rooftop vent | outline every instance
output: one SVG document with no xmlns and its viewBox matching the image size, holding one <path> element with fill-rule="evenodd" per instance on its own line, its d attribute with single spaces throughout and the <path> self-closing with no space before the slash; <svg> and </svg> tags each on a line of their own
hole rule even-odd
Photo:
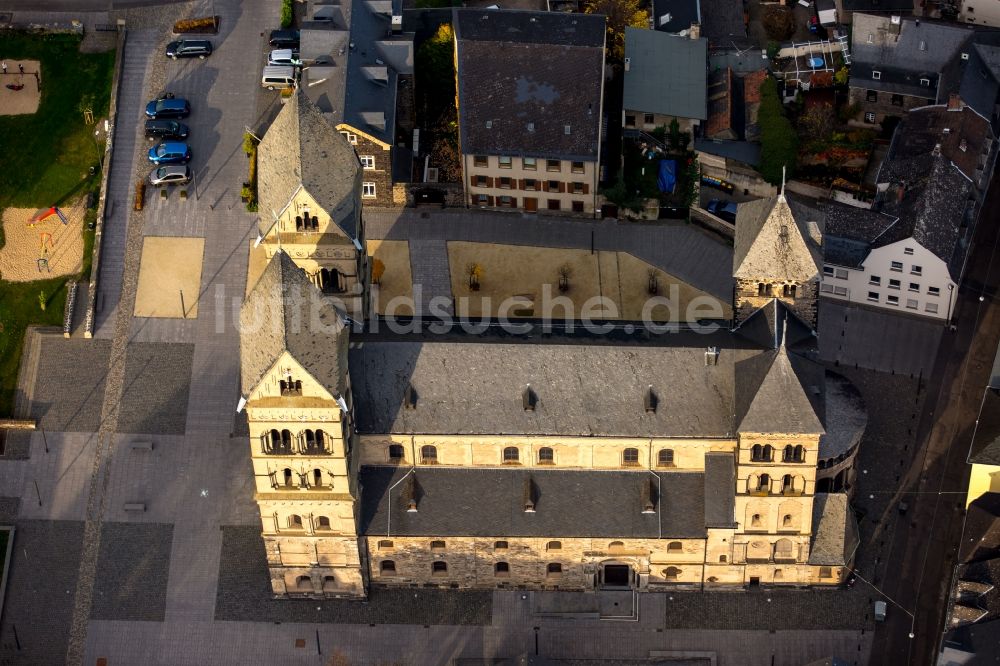
<svg viewBox="0 0 1000 666">
<path fill-rule="evenodd" d="M 720 353 L 719 347 L 708 347 L 705 353 L 705 366 L 715 366 L 718 364 L 718 360 Z"/>
<path fill-rule="evenodd" d="M 571 125 L 565 125 L 564 128 L 564 134 L 569 135 L 571 134 Z"/>
<path fill-rule="evenodd" d="M 536 509 L 535 509 L 537 497 L 536 487 L 531 476 L 529 475 L 524 479 L 523 488 L 523 495 L 524 513 L 534 513 Z"/>
<path fill-rule="evenodd" d="M 932 150 L 932 155 L 936 157 L 941 155 L 941 144 L 937 143 Z"/>
<path fill-rule="evenodd" d="M 653 484 L 653 480 L 647 475 L 643 475 L 640 481 L 640 500 L 642 508 L 641 511 L 644 514 L 654 514 L 656 508 L 655 504 L 656 500 Z"/>
<path fill-rule="evenodd" d="M 961 59 L 963 60 L 967 60 L 969 59 L 969 55 L 967 52 L 963 52 L 962 54 L 961 52 Z"/>
<path fill-rule="evenodd" d="M 959 149 L 963 152 L 966 152 L 968 147 L 967 140 L 964 138 L 962 138 L 959 145 Z"/>
<path fill-rule="evenodd" d="M 417 400 L 417 395 L 415 390 L 411 384 L 408 384 L 404 392 L 404 409 L 409 410 L 413 410 L 416 408 Z"/>
<path fill-rule="evenodd" d="M 951 128 L 945 127 L 942 131 L 944 135 L 949 135 L 951 131 Z"/>
<path fill-rule="evenodd" d="M 491 129 L 493 125 L 493 121 L 491 120 L 486 120 L 485 123 L 485 125 L 487 129 Z"/>
<path fill-rule="evenodd" d="M 630 57 L 625 57 L 624 60 L 624 68 L 626 72 L 630 71 Z"/>
<path fill-rule="evenodd" d="M 658 398 L 653 389 L 653 385 L 649 385 L 644 396 L 644 409 L 646 413 L 655 413 L 658 405 Z"/>
<path fill-rule="evenodd" d="M 531 384 L 527 384 L 522 393 L 522 403 L 524 411 L 534 412 L 537 404 L 538 399 L 537 395 L 530 385 Z"/>
<path fill-rule="evenodd" d="M 535 124 L 532 122 L 528 122 L 527 125 L 527 130 L 530 132 L 534 132 L 535 128 Z"/>
<path fill-rule="evenodd" d="M 927 49 L 927 45 L 926 41 L 921 40 L 919 44 L 919 50 L 922 51 L 926 51 Z"/>
<path fill-rule="evenodd" d="M 403 483 L 401 497 L 407 512 L 414 513 L 418 511 L 418 487 L 415 472 L 408 475 Z"/>
<path fill-rule="evenodd" d="M 897 15 L 893 15 L 895 16 L 891 16 L 891 24 L 896 25 L 900 25 L 901 23 L 901 16 Z"/>
</svg>

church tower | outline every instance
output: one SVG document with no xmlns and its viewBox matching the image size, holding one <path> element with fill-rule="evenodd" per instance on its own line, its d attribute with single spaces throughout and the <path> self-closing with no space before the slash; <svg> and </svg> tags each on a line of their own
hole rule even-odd
<svg viewBox="0 0 1000 666">
<path fill-rule="evenodd" d="M 818 224 L 810 218 L 808 209 L 788 201 L 783 192 L 779 196 L 741 204 L 737 216 L 734 246 L 734 318 L 737 326 L 772 299 L 778 299 L 801 320 L 815 330 L 817 326 L 817 306 L 822 264 L 821 233 Z"/>
<path fill-rule="evenodd" d="M 366 585 L 358 547 L 356 511 L 357 476 L 352 454 L 354 434 L 351 387 L 347 364 L 349 333 L 344 316 L 285 251 L 277 251 L 248 295 L 241 309 L 241 377 L 250 434 L 251 459 L 272 590 L 276 596 L 364 598 Z"/>
</svg>

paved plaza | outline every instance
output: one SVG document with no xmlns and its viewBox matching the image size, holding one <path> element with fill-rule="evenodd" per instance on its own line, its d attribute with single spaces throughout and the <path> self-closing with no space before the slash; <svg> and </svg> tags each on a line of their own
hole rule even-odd
<svg viewBox="0 0 1000 666">
<path fill-rule="evenodd" d="M 256 62 L 268 31 L 278 25 L 279 2 L 216 0 L 212 6 L 223 22 L 212 58 L 170 63 L 161 56 L 173 19 L 209 12 L 209 3 L 123 9 L 117 2 L 108 19 L 126 18 L 127 35 L 101 270 L 95 340 L 63 339 L 60 332 L 35 331 L 22 370 L 20 414 L 37 419 L 42 430 L 21 436 L 0 462 L 0 513 L 18 528 L 0 633 L 0 662 L 7 664 L 110 664 L 410 664 L 493 663 L 493 659 L 645 659 L 689 652 L 713 654 L 719 665 L 794 666 L 834 655 L 856 666 L 867 662 L 875 625 L 871 613 L 874 592 L 860 584 L 848 590 L 608 595 L 426 589 L 373 590 L 368 602 L 271 599 L 243 417 L 235 413 L 239 394 L 239 349 L 232 308 L 244 294 L 248 249 L 257 221 L 238 200 L 247 164 L 241 148 L 244 127 L 257 127 L 277 96 L 260 89 Z M 515 236 L 543 245 L 628 251 L 656 265 L 676 263 L 690 248 L 657 242 L 655 226 L 637 225 L 628 236 L 610 224 L 539 220 L 531 231 L 511 215 L 483 218 L 482 227 L 465 225 L 465 211 L 450 217 L 424 218 L 377 212 L 368 219 L 374 238 L 414 238 L 409 247 L 413 277 L 429 286 L 425 298 L 448 290 L 444 238 L 463 240 Z M 922 402 L 909 366 L 875 367 L 896 370 L 898 376 L 845 368 L 868 402 L 873 421 L 864 440 L 858 493 L 864 509 L 859 567 L 878 578 L 886 566 L 877 556 L 893 528 L 890 489 L 913 451 L 910 421 Z M 194 182 L 189 199 L 150 197 L 141 214 L 131 210 L 134 181 L 148 173 L 141 127 L 143 102 L 166 88 L 190 100 Z M 144 244 L 152 237 L 199 239 L 205 247 L 190 283 L 197 284 L 188 318 L 135 317 Z M 720 253 L 684 257 L 691 266 L 722 262 L 728 276 L 730 256 L 722 247 Z M 900 409 L 895 398 L 902 394 L 915 401 Z M 692 227 L 676 238 L 705 233 Z M 887 450 L 894 464 L 878 464 Z"/>
</svg>

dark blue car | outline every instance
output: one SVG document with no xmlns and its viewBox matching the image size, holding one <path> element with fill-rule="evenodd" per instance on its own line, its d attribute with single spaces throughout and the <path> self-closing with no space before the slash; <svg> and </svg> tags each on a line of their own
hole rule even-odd
<svg viewBox="0 0 1000 666">
<path fill-rule="evenodd" d="M 186 118 L 190 113 L 190 106 L 187 100 L 181 98 L 165 97 L 150 101 L 147 105 L 145 112 L 147 117 L 151 119 L 172 118 Z"/>
<path fill-rule="evenodd" d="M 180 164 L 187 164 L 191 158 L 191 151 L 189 146 L 183 142 L 166 141 L 158 144 L 149 149 L 148 154 L 149 161 L 157 165 Z"/>
</svg>

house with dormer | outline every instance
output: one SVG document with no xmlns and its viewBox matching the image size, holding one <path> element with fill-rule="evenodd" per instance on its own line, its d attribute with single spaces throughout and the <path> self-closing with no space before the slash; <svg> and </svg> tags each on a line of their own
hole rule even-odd
<svg viewBox="0 0 1000 666">
<path fill-rule="evenodd" d="M 300 31 L 300 55 L 306 66 L 303 70 L 301 84 L 308 97 L 345 137 L 357 153 L 363 171 L 361 201 L 364 206 L 387 207 L 404 204 L 405 196 L 394 192 L 394 185 L 411 181 L 412 153 L 407 147 L 411 137 L 397 122 L 397 103 L 401 90 L 413 89 L 413 54 L 412 35 L 402 33 L 401 10 L 398 0 L 348 0 L 344 2 L 311 2 L 309 13 Z"/>
<path fill-rule="evenodd" d="M 363 169 L 350 143 L 331 123 L 327 116 L 299 89 L 286 103 L 263 137 L 257 151 L 258 167 L 259 234 L 265 255 L 269 259 L 282 250 L 302 269 L 320 292 L 335 295 L 352 317 L 363 318 L 367 312 L 368 259 L 365 250 L 364 226 L 359 195 L 363 186 Z"/>
</svg>

